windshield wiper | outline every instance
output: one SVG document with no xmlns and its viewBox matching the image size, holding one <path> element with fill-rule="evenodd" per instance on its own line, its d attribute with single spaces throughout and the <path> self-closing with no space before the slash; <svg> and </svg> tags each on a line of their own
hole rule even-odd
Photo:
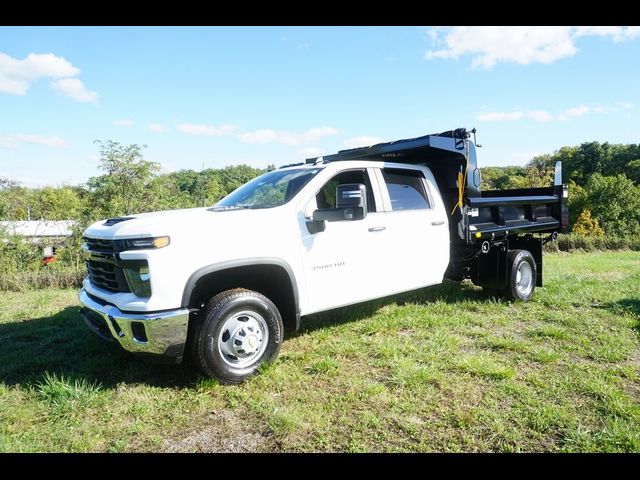
<svg viewBox="0 0 640 480">
<path fill-rule="evenodd" d="M 258 209 L 271 208 L 276 205 L 271 205 L 249 204 L 236 204 L 238 205 L 222 206 L 213 206 L 207 210 L 214 211 L 236 210 L 241 209 Z"/>
<path fill-rule="evenodd" d="M 223 211 L 228 210 L 243 209 L 247 209 L 251 207 L 247 205 L 231 205 L 229 206 L 214 206 L 207 209 L 210 211 Z"/>
<path fill-rule="evenodd" d="M 272 208 L 278 205 L 268 204 L 255 204 L 253 205 L 242 205 L 243 208 L 254 209 L 261 209 Z"/>
</svg>

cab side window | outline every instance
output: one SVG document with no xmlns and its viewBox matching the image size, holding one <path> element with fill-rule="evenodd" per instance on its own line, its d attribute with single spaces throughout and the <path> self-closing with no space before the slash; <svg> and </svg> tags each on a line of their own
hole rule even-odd
<svg viewBox="0 0 640 480">
<path fill-rule="evenodd" d="M 367 213 L 376 212 L 375 201 L 369 177 L 366 170 L 351 170 L 337 174 L 332 178 L 321 188 L 316 197 L 317 208 L 321 209 L 330 208 L 336 208 L 336 186 L 344 184 L 365 184 L 367 191 Z"/>
<path fill-rule="evenodd" d="M 407 210 L 428 209 L 432 207 L 424 185 L 424 176 L 422 172 L 417 170 L 383 169 L 382 171 L 390 198 L 393 211 Z"/>
</svg>

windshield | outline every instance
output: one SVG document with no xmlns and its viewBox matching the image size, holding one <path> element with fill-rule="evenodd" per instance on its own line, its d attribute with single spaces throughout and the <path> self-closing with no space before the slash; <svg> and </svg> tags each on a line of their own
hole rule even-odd
<svg viewBox="0 0 640 480">
<path fill-rule="evenodd" d="M 304 168 L 305 169 L 279 170 L 269 172 L 254 179 L 240 187 L 215 204 L 211 209 L 216 210 L 239 208 L 269 208 L 279 206 L 287 202 L 299 192 L 321 169 L 317 168 L 312 169 Z"/>
</svg>

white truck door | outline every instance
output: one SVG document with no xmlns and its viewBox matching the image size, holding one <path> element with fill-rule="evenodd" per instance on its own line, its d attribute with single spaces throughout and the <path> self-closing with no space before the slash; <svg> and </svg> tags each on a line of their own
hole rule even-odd
<svg viewBox="0 0 640 480">
<path fill-rule="evenodd" d="M 387 232 L 384 250 L 380 255 L 383 259 L 384 269 L 388 271 L 385 295 L 441 283 L 449 261 L 449 235 L 448 218 L 434 178 L 430 171 L 424 167 L 408 168 L 385 167 L 377 170 L 385 211 Z"/>
<path fill-rule="evenodd" d="M 375 178 L 373 189 L 367 168 L 343 171 L 331 178 L 317 193 L 304 210 L 309 213 L 316 208 L 335 208 L 335 191 L 338 184 L 362 183 L 367 187 L 368 213 L 365 219 L 327 222 L 325 231 L 311 234 L 304 226 L 302 235 L 303 251 L 303 261 L 307 286 L 308 307 L 304 313 L 316 312 L 375 298 L 381 295 L 381 280 L 384 272 L 378 269 L 378 260 L 385 232 L 379 230 L 386 214 L 376 205 L 382 202 Z"/>
</svg>

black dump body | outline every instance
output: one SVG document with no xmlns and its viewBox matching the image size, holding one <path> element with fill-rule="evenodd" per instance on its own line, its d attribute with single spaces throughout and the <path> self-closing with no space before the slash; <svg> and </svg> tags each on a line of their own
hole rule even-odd
<svg viewBox="0 0 640 480">
<path fill-rule="evenodd" d="M 528 248 L 539 259 L 538 284 L 541 285 L 542 265 L 541 240 L 533 240 L 533 234 L 547 234 L 568 233 L 567 186 L 562 184 L 560 161 L 556 165 L 554 184 L 544 188 L 519 189 L 482 192 L 480 188 L 480 172 L 477 165 L 475 145 L 466 129 L 459 128 L 441 133 L 377 144 L 372 146 L 345 150 L 323 157 L 324 162 L 352 160 L 366 160 L 426 165 L 432 171 L 450 215 L 451 263 L 449 274 L 452 278 L 465 277 L 474 278 L 474 283 L 481 285 L 491 284 L 480 271 L 480 266 L 495 254 L 484 255 L 482 260 L 478 259 L 480 249 L 485 242 L 489 242 L 489 247 L 498 246 L 505 252 L 512 248 Z M 311 158 L 306 161 L 313 164 L 318 158 Z M 502 274 L 495 274 L 500 278 L 498 283 L 502 283 Z M 503 262 L 500 258 L 494 260 L 498 263 Z M 462 190 L 458 187 L 462 180 Z"/>
<path fill-rule="evenodd" d="M 478 241 L 493 240 L 520 233 L 566 233 L 568 226 L 566 187 L 562 185 L 560 161 L 556 166 L 555 184 L 545 188 L 518 189 L 480 192 L 480 174 L 477 164 L 475 146 L 465 129 L 459 128 L 447 132 L 377 144 L 372 146 L 339 151 L 335 154 L 322 157 L 324 162 L 347 160 L 373 160 L 424 165 L 430 168 L 435 177 L 446 207 L 453 212 L 450 220 L 452 241 L 472 244 Z M 463 208 L 455 208 L 459 198 L 458 173 L 467 171 L 462 194 Z M 308 163 L 316 162 L 317 158 L 307 159 Z"/>
</svg>

